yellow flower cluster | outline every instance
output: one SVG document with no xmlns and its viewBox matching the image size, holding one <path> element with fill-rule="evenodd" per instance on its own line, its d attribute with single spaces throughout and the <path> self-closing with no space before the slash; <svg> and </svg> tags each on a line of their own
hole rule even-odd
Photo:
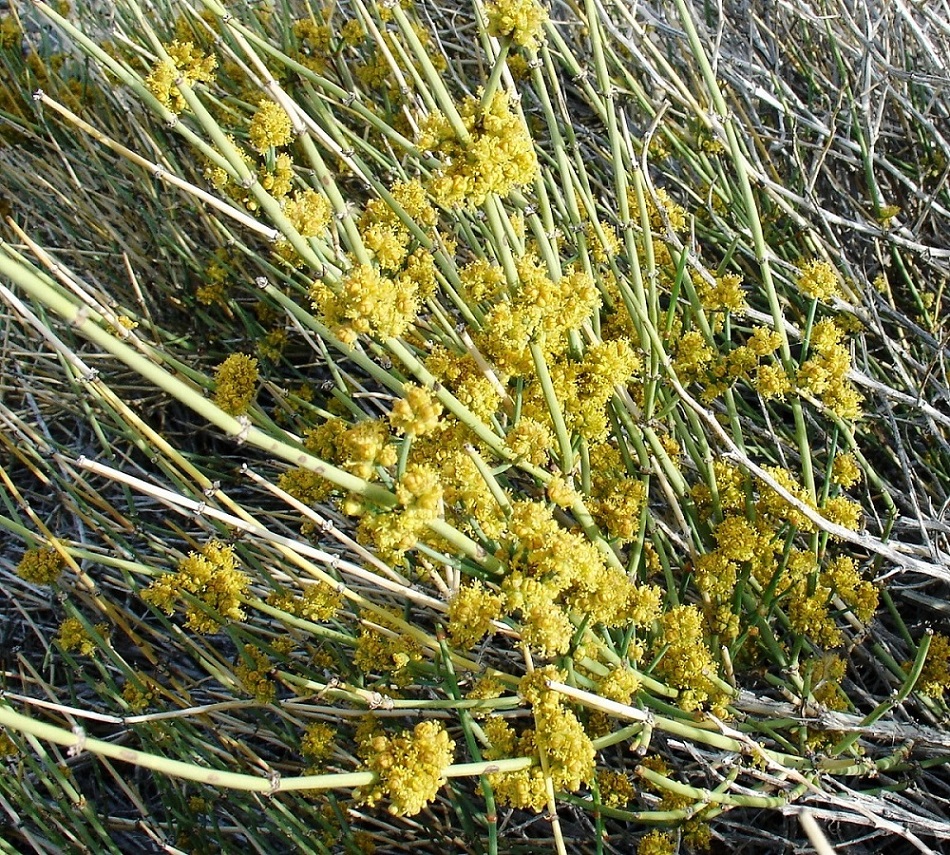
<svg viewBox="0 0 950 855">
<path fill-rule="evenodd" d="M 818 560 L 813 551 L 792 549 L 785 560 L 781 578 L 775 592 L 782 596 L 792 630 L 809 638 L 818 646 L 824 648 L 834 647 L 842 642 L 843 634 L 836 624 L 831 610 L 833 597 L 838 596 L 859 620 L 867 623 L 873 615 L 878 605 L 878 591 L 872 583 L 862 579 L 853 560 L 847 556 L 841 556 L 831 561 L 825 569 L 820 569 Z"/>
<path fill-rule="evenodd" d="M 759 520 L 751 521 L 744 516 L 745 508 L 732 504 L 721 521 L 712 531 L 718 548 L 696 557 L 694 568 L 696 585 L 707 600 L 706 606 L 706 621 L 709 632 L 718 635 L 722 641 L 729 642 L 737 636 L 739 629 L 739 619 L 734 609 L 735 591 L 742 567 L 765 589 L 769 586 L 778 570 L 777 558 L 781 554 L 784 541 L 778 536 L 776 527 L 771 523 Z"/>
<path fill-rule="evenodd" d="M 792 391 L 792 385 L 787 373 L 781 365 L 776 363 L 765 363 L 758 366 L 755 377 L 754 387 L 764 400 L 777 399 L 782 399 Z"/>
<path fill-rule="evenodd" d="M 651 229 L 658 231 L 665 230 L 665 220 L 673 232 L 677 234 L 684 234 L 689 228 L 688 213 L 682 206 L 672 200 L 666 190 L 658 187 L 655 192 L 656 202 L 653 198 L 647 197 L 647 208 L 650 218 Z M 631 211 L 636 212 L 638 208 L 634 191 L 629 190 Z"/>
<path fill-rule="evenodd" d="M 608 807 L 617 808 L 623 808 L 636 797 L 636 789 L 628 776 L 620 772 L 607 769 L 598 769 L 596 776 L 597 788 L 599 792 L 601 803 Z"/>
<path fill-rule="evenodd" d="M 486 259 L 476 259 L 462 267 L 459 271 L 459 275 L 464 295 L 470 303 L 474 304 L 497 300 L 505 291 L 506 284 L 503 269 L 498 265 L 492 263 Z"/>
<path fill-rule="evenodd" d="M 157 695 L 157 689 L 153 681 L 141 674 L 136 674 L 133 679 L 128 680 L 124 685 L 121 694 L 122 698 L 132 712 L 138 713 L 147 708 Z"/>
<path fill-rule="evenodd" d="M 824 319 L 814 324 L 809 342 L 815 353 L 802 364 L 797 372 L 796 381 L 799 388 L 819 398 L 824 405 L 844 419 L 858 419 L 861 415 L 861 395 L 847 377 L 851 367 L 851 356 L 841 341 L 845 332 L 830 319 Z"/>
<path fill-rule="evenodd" d="M 391 678 L 396 685 L 409 684 L 410 676 L 407 670 L 408 664 L 421 660 L 422 652 L 418 644 L 409 636 L 402 633 L 398 626 L 392 623 L 383 615 L 365 611 L 360 614 L 361 624 L 355 652 L 353 658 L 353 663 L 368 677 L 373 674 L 379 674 Z M 392 613 L 392 617 L 397 617 L 396 613 Z"/>
<path fill-rule="evenodd" d="M 702 613 L 694 605 L 680 605 L 671 609 L 659 618 L 661 632 L 654 643 L 655 653 L 663 653 L 656 667 L 657 672 L 671 686 L 679 690 L 678 703 L 683 710 L 692 711 L 708 703 L 716 703 L 719 699 L 717 689 L 707 675 L 717 673 L 718 669 L 704 640 Z"/>
<path fill-rule="evenodd" d="M 469 138 L 464 141 L 459 140 L 447 118 L 440 112 L 431 113 L 420 121 L 417 143 L 420 149 L 433 153 L 441 162 L 441 167 L 430 179 L 429 190 L 438 204 L 448 207 L 462 206 L 470 208 L 480 207 L 491 193 L 506 197 L 513 189 L 533 183 L 538 171 L 537 155 L 529 132 L 523 121 L 510 109 L 508 94 L 500 90 L 494 93 L 484 112 L 477 97 L 469 97 L 461 105 L 459 111 Z"/>
<path fill-rule="evenodd" d="M 606 442 L 598 442 L 590 447 L 591 473 L 591 494 L 588 500 L 588 507 L 599 525 L 620 543 L 628 543 L 639 534 L 641 513 L 646 499 L 646 491 L 642 481 L 628 473 L 620 453 L 616 447 Z"/>
<path fill-rule="evenodd" d="M 269 596 L 267 601 L 272 607 L 280 609 L 300 618 L 314 622 L 324 622 L 332 619 L 343 605 L 344 600 L 341 592 L 324 582 L 318 581 L 305 587 L 303 595 L 299 597 L 274 593 Z"/>
<path fill-rule="evenodd" d="M 555 791 L 574 792 L 594 779 L 596 753 L 591 741 L 577 717 L 563 702 L 560 695 L 546 688 L 546 680 L 563 680 L 565 675 L 550 665 L 524 677 L 519 685 L 519 692 L 532 706 L 536 728 L 526 730 L 518 737 L 504 719 L 495 717 L 486 722 L 485 732 L 492 745 L 484 754 L 489 760 L 512 756 L 537 756 L 543 751 L 548 772 Z M 542 768 L 538 764 L 527 769 L 512 773 L 494 773 L 487 776 L 497 799 L 512 807 L 542 810 L 548 798 Z"/>
<path fill-rule="evenodd" d="M 617 387 L 625 388 L 632 377 L 642 371 L 642 361 L 624 338 L 590 344 L 580 360 L 560 359 L 550 366 L 552 382 L 570 433 L 582 436 L 593 442 L 601 442 L 606 439 L 608 428 L 607 406 Z M 526 388 L 525 412 L 532 414 L 548 413 L 547 405 L 542 403 L 540 384 L 535 381 Z"/>
<path fill-rule="evenodd" d="M 941 698 L 950 688 L 950 638 L 940 633 L 934 633 L 918 683 L 919 691 L 930 697 Z"/>
<path fill-rule="evenodd" d="M 269 704 L 275 699 L 277 687 L 272 677 L 273 665 L 265 654 L 258 648 L 250 644 L 243 646 L 243 655 L 235 670 L 235 675 L 245 691 L 253 697 L 256 702 L 263 704 Z"/>
<path fill-rule="evenodd" d="M 376 222 L 366 226 L 360 231 L 364 245 L 373 255 L 374 259 L 381 269 L 388 271 L 396 271 L 402 266 L 408 254 L 408 246 L 410 239 L 410 233 L 400 226 Z"/>
<path fill-rule="evenodd" d="M 759 325 L 754 327 L 746 343 L 759 357 L 764 357 L 772 353 L 780 347 L 782 339 L 781 334 L 773 328 Z"/>
<path fill-rule="evenodd" d="M 447 626 L 450 639 L 455 646 L 463 650 L 471 650 L 492 628 L 492 622 L 502 616 L 503 597 L 487 589 L 477 581 L 472 584 L 461 586 L 448 603 Z"/>
<path fill-rule="evenodd" d="M 505 685 L 495 677 L 489 676 L 481 676 L 476 680 L 471 689 L 466 693 L 465 697 L 470 699 L 479 700 L 493 699 L 500 697 L 505 693 L 506 689 Z M 475 709 L 472 714 L 479 714 Z"/>
<path fill-rule="evenodd" d="M 417 514 L 422 522 L 436 518 L 440 510 L 442 501 L 442 491 L 437 474 L 433 468 L 420 464 L 412 464 L 408 466 L 397 484 L 396 491 L 397 499 L 407 513 Z"/>
<path fill-rule="evenodd" d="M 529 252 L 515 261 L 519 280 L 513 286 L 509 300 L 499 301 L 486 315 L 483 330 L 477 340 L 480 350 L 489 357 L 500 374 L 530 377 L 536 375 L 528 349 L 530 343 L 537 343 L 546 354 L 561 354 L 566 347 L 568 333 L 579 328 L 600 305 L 600 295 L 592 278 L 583 272 L 569 271 L 556 282 L 552 279 L 545 266 L 534 252 Z M 615 345 L 614 357 L 627 361 L 621 365 L 630 369 L 627 378 L 637 366 L 636 356 L 626 347 L 627 355 L 617 354 Z M 619 378 L 623 368 L 611 371 L 615 383 L 624 382 L 627 377 Z M 606 350 L 601 356 L 607 358 Z"/>
<path fill-rule="evenodd" d="M 23 555 L 16 568 L 17 575 L 26 582 L 35 585 L 51 585 L 58 580 L 66 564 L 65 559 L 59 551 L 51 547 L 28 549 Z"/>
<path fill-rule="evenodd" d="M 412 383 L 405 383 L 403 389 L 403 397 L 394 403 L 389 416 L 390 425 L 397 433 L 411 435 L 415 437 L 427 435 L 436 429 L 443 409 L 441 404 L 429 390 Z"/>
<path fill-rule="evenodd" d="M 832 479 L 844 489 L 848 489 L 861 481 L 862 477 L 862 471 L 859 466 L 855 457 L 852 453 L 841 453 L 836 456 L 832 465 Z"/>
<path fill-rule="evenodd" d="M 838 277 L 836 271 L 828 262 L 817 259 L 812 259 L 802 266 L 798 280 L 798 287 L 806 295 L 820 301 L 829 301 L 840 293 Z"/>
<path fill-rule="evenodd" d="M 547 801 L 546 783 L 539 764 L 526 769 L 507 773 L 489 773 L 488 778 L 495 798 L 514 808 L 530 808 L 539 812 L 544 809 Z M 483 731 L 491 746 L 482 753 L 486 760 L 496 760 L 516 756 L 538 756 L 534 729 L 527 729 L 520 738 L 504 718 L 492 716 L 483 727 Z"/>
<path fill-rule="evenodd" d="M 878 607 L 879 595 L 877 587 L 871 582 L 862 578 L 852 557 L 844 555 L 835 558 L 827 567 L 822 575 L 822 581 L 837 594 L 859 620 L 865 623 L 870 621 Z"/>
<path fill-rule="evenodd" d="M 382 38 L 366 39 L 360 27 L 344 26 L 339 33 L 350 47 L 361 47 L 357 54 L 362 61 L 351 62 L 353 76 L 360 82 L 362 92 L 384 95 L 394 126 L 405 127 L 405 119 L 396 111 L 405 104 L 411 92 L 403 89 L 398 81 L 397 72 L 401 72 L 403 82 L 410 85 L 413 78 L 420 74 L 420 66 L 413 56 L 409 55 L 397 31 L 384 27 L 378 35 Z M 438 71 L 444 71 L 449 65 L 441 49 L 434 45 L 430 29 L 415 21 L 410 21 L 410 28 L 426 52 L 433 67 Z M 380 3 L 375 8 L 382 22 L 387 22 L 393 17 L 389 5 Z M 406 9 L 410 4 L 402 2 Z"/>
<path fill-rule="evenodd" d="M 314 309 L 321 312 L 327 324 L 343 342 L 352 344 L 362 334 L 385 338 L 402 336 L 416 319 L 420 305 L 420 293 L 412 282 L 383 275 L 377 266 L 370 264 L 357 264 L 350 268 L 341 281 L 333 287 L 319 280 L 314 283 L 310 293 Z"/>
<path fill-rule="evenodd" d="M 322 236 L 330 223 L 330 205 L 321 193 L 311 188 L 296 192 L 289 199 L 286 195 L 291 189 L 293 177 L 293 164 L 288 155 L 277 155 L 272 172 L 266 163 L 260 167 L 259 174 L 262 185 L 274 195 L 283 198 L 282 205 L 283 213 L 293 228 L 304 238 Z M 281 237 L 274 245 L 273 252 L 278 260 L 291 267 L 299 267 L 304 261 L 288 239 Z M 243 201 L 250 209 L 255 210 L 257 206 L 256 200 L 249 197 Z"/>
<path fill-rule="evenodd" d="M 393 563 L 401 562 L 405 552 L 415 545 L 426 530 L 428 523 L 441 515 L 443 510 L 443 493 L 438 473 L 431 467 L 424 464 L 410 463 L 396 485 L 396 496 L 401 507 L 398 511 L 364 514 L 357 529 L 357 536 L 360 542 L 374 545 L 379 556 Z"/>
<path fill-rule="evenodd" d="M 436 225 L 438 218 L 437 212 L 430 202 L 425 188 L 420 181 L 414 179 L 406 181 L 397 181 L 390 187 L 389 191 L 395 204 L 411 219 L 422 227 L 431 228 Z M 360 228 L 365 231 L 372 226 L 376 225 L 405 230 L 405 224 L 400 218 L 395 208 L 381 197 L 367 202 L 360 220 Z"/>
<path fill-rule="evenodd" d="M 223 300 L 225 293 L 225 286 L 230 274 L 230 254 L 226 248 L 218 248 L 213 254 L 203 273 L 195 290 L 195 297 L 202 305 L 209 305 Z"/>
<path fill-rule="evenodd" d="M 847 700 L 841 689 L 841 682 L 846 672 L 847 664 L 842 657 L 825 654 L 814 659 L 810 668 L 811 694 L 816 702 L 832 710 L 843 710 L 848 708 Z"/>
<path fill-rule="evenodd" d="M 677 343 L 674 359 L 674 363 L 677 374 L 684 383 L 700 381 L 704 378 L 704 373 L 712 362 L 715 354 L 712 348 L 700 331 L 696 330 L 691 330 L 682 334 Z"/>
<path fill-rule="evenodd" d="M 282 107 L 274 102 L 265 100 L 259 106 L 251 120 L 249 128 L 249 140 L 253 148 L 260 153 L 264 153 L 272 147 L 280 147 L 286 145 L 293 139 L 294 132 L 291 118 Z"/>
<path fill-rule="evenodd" d="M 436 466 L 443 491 L 443 507 L 446 521 L 462 531 L 497 539 L 505 528 L 504 514 L 469 452 L 476 451 L 484 456 L 487 451 L 479 446 L 465 426 L 453 419 L 443 419 L 441 429 L 414 443 L 410 457 L 413 462 L 425 461 L 430 465 Z"/>
<path fill-rule="evenodd" d="M 819 583 L 812 588 L 806 578 L 795 583 L 790 590 L 786 609 L 790 625 L 794 632 L 809 638 L 819 647 L 827 649 L 841 644 L 843 637 L 841 630 L 836 625 L 829 612 L 829 603 L 833 593 L 832 589 L 825 584 Z"/>
<path fill-rule="evenodd" d="M 214 400 L 217 406 L 230 415 L 239 415 L 245 413 L 255 397 L 258 377 L 257 359 L 241 354 L 233 354 L 218 366 L 215 377 L 215 393 Z"/>
<path fill-rule="evenodd" d="M 60 625 L 58 635 L 58 641 L 63 650 L 70 652 L 76 652 L 83 656 L 92 656 L 97 650 L 97 643 L 89 633 L 80 619 L 76 617 L 68 617 Z M 97 632 L 104 637 L 108 635 L 108 625 L 103 622 L 94 626 Z"/>
<path fill-rule="evenodd" d="M 816 529 L 814 523 L 800 511 L 791 505 L 775 491 L 768 487 L 763 487 L 761 494 L 755 505 L 757 516 L 768 522 L 778 525 L 786 521 L 801 532 L 810 533 Z M 767 466 L 763 469 L 783 488 L 794 497 L 806 505 L 814 506 L 808 492 L 788 469 L 778 466 Z"/>
<path fill-rule="evenodd" d="M 187 106 L 185 100 L 178 87 L 177 82 L 182 81 L 191 86 L 201 82 L 210 82 L 218 62 L 214 56 L 204 56 L 191 41 L 181 42 L 176 40 L 164 48 L 170 60 L 159 60 L 145 80 L 145 87 L 166 107 L 174 113 L 180 113 Z"/>
<path fill-rule="evenodd" d="M 348 427 L 342 419 L 332 418 L 308 432 L 304 443 L 306 448 L 319 458 L 332 462 L 364 480 L 376 480 L 378 476 L 377 468 L 393 467 L 397 459 L 397 452 L 386 423 L 379 419 L 367 419 Z"/>
<path fill-rule="evenodd" d="M 294 34 L 303 49 L 322 55 L 330 52 L 333 32 L 329 25 L 316 23 L 311 17 L 294 20 L 292 29 Z"/>
<path fill-rule="evenodd" d="M 830 521 L 852 531 L 857 531 L 861 528 L 862 512 L 861 505 L 845 496 L 837 496 L 826 499 L 820 507 L 822 515 Z"/>
<path fill-rule="evenodd" d="M 360 801 L 372 806 L 381 799 L 389 798 L 389 812 L 398 816 L 414 816 L 434 799 L 439 789 L 445 781 L 444 771 L 453 761 L 455 744 L 439 722 L 430 720 L 418 723 L 412 732 L 402 731 L 399 735 L 391 737 L 381 733 L 372 734 L 359 748 L 367 769 L 378 775 L 378 781 L 360 793 Z"/>
<path fill-rule="evenodd" d="M 175 604 L 184 593 L 196 601 L 189 603 L 184 611 L 188 628 L 200 633 L 216 632 L 224 619 L 241 620 L 245 616 L 240 606 L 248 591 L 250 580 L 238 567 L 233 548 L 217 541 L 211 541 L 198 553 L 192 552 L 179 562 L 177 572 L 164 574 L 142 592 L 142 599 L 171 615 L 174 611 Z"/>
<path fill-rule="evenodd" d="M 295 229 L 304 237 L 313 237 L 321 235 L 330 223 L 330 208 L 329 204 L 322 194 L 312 188 L 308 188 L 296 193 L 284 203 L 283 212 Z"/>
<path fill-rule="evenodd" d="M 746 308 L 746 302 L 741 277 L 735 274 L 728 273 L 718 277 L 711 283 L 704 279 L 700 279 L 697 287 L 697 291 L 701 304 L 705 310 L 713 312 L 740 312 Z"/>
<path fill-rule="evenodd" d="M 329 758 L 333 753 L 336 737 L 336 731 L 331 725 L 321 722 L 315 722 L 308 725 L 301 740 L 301 753 L 312 762 L 317 762 Z"/>
<path fill-rule="evenodd" d="M 506 445 L 517 460 L 522 460 L 536 466 L 543 465 L 547 459 L 550 450 L 554 444 L 554 435 L 552 429 L 542 421 L 528 416 L 523 416 L 506 435 Z"/>
<path fill-rule="evenodd" d="M 649 831 L 639 842 L 636 851 L 636 855 L 674 855 L 677 851 L 677 844 L 674 836 L 669 832 L 658 830 Z"/>
<path fill-rule="evenodd" d="M 237 184 L 223 167 L 211 161 L 207 161 L 204 171 L 205 178 L 218 190 L 227 190 L 231 196 L 245 204 L 252 210 L 256 210 L 257 204 L 249 195 L 246 188 Z M 227 139 L 231 146 L 238 154 L 243 163 L 249 170 L 253 168 L 255 161 L 235 139 L 232 135 L 228 134 Z"/>
<path fill-rule="evenodd" d="M 575 629 L 568 615 L 556 601 L 555 592 L 535 580 L 527 579 L 520 573 L 513 573 L 506 578 L 503 584 L 505 599 L 505 609 L 510 615 L 521 611 L 521 637 L 523 642 L 539 656 L 549 658 L 566 652 L 573 636 Z"/>
<path fill-rule="evenodd" d="M 607 567 L 598 548 L 579 533 L 566 531 L 558 525 L 549 509 L 541 503 L 526 500 L 514 503 L 507 536 L 499 556 L 507 561 L 510 571 L 502 583 L 506 613 L 521 614 L 522 639 L 538 656 L 549 657 L 565 652 L 575 631 L 569 615 L 572 611 L 589 616 L 591 623 L 609 627 L 631 624 L 646 626 L 655 618 L 659 603 L 656 589 L 638 588 L 622 571 Z"/>
<path fill-rule="evenodd" d="M 618 666 L 613 668 L 604 676 L 597 680 L 596 689 L 599 695 L 610 700 L 629 705 L 634 695 L 639 691 L 641 684 L 639 679 L 629 668 Z"/>
<path fill-rule="evenodd" d="M 587 222 L 584 233 L 586 241 L 587 250 L 594 261 L 600 264 L 606 264 L 620 252 L 621 246 L 620 241 L 612 225 L 605 223 L 600 223 L 600 236 L 593 222 Z"/>
<path fill-rule="evenodd" d="M 326 499 L 332 491 L 333 485 L 317 473 L 301 467 L 297 467 L 281 473 L 278 479 L 278 487 L 303 503 L 309 505 L 314 505 Z"/>
<path fill-rule="evenodd" d="M 489 34 L 495 37 L 510 37 L 514 45 L 535 51 L 544 38 L 544 26 L 548 19 L 548 12 L 535 0 L 488 0 L 485 5 Z"/>
<path fill-rule="evenodd" d="M 258 170 L 258 179 L 262 187 L 277 199 L 282 199 L 292 190 L 294 174 L 292 157 L 285 153 L 275 155 L 272 165 L 267 162 L 262 163 Z"/>
</svg>

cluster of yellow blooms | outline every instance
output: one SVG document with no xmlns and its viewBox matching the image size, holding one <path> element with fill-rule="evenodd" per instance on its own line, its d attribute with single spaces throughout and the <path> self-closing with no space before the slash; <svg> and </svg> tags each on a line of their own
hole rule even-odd
<svg viewBox="0 0 950 855">
<path fill-rule="evenodd" d="M 252 148 L 262 154 L 272 147 L 280 147 L 288 144 L 293 138 L 293 126 L 290 117 L 282 107 L 274 102 L 265 100 L 261 103 L 251 120 L 249 128 L 249 138 Z"/>
<path fill-rule="evenodd" d="M 799 389 L 815 396 L 827 407 L 842 418 L 853 420 L 862 415 L 860 394 L 847 377 L 851 367 L 851 356 L 841 341 L 845 333 L 832 319 L 824 319 L 815 323 L 812 328 L 809 343 L 815 354 L 804 361 L 797 371 L 796 380 Z"/>
<path fill-rule="evenodd" d="M 391 426 L 397 433 L 420 437 L 432 433 L 438 426 L 443 407 L 430 391 L 415 384 L 407 383 L 402 389 L 403 397 L 393 404 L 389 418 Z"/>
<path fill-rule="evenodd" d="M 376 613 L 360 612 L 361 623 L 356 650 L 353 657 L 353 663 L 366 675 L 380 674 L 397 685 L 407 685 L 412 678 L 407 669 L 410 664 L 423 658 L 421 648 L 411 637 L 401 632 L 399 627 L 387 620 L 385 616 Z"/>
<path fill-rule="evenodd" d="M 677 701 L 680 707 L 687 711 L 695 710 L 708 703 L 721 712 L 725 701 L 722 693 L 710 679 L 709 675 L 719 673 L 708 646 L 704 643 L 703 618 L 702 612 L 694 605 L 681 605 L 670 609 L 659 617 L 661 632 L 654 641 L 655 654 L 662 654 L 656 667 L 657 673 L 663 677 L 669 685 L 679 690 Z"/>
<path fill-rule="evenodd" d="M 476 581 L 472 584 L 460 587 L 450 601 L 447 615 L 449 636 L 454 646 L 464 650 L 472 649 L 490 630 L 492 622 L 500 618 L 502 613 L 503 598 L 485 588 L 481 583 Z"/>
<path fill-rule="evenodd" d="M 293 227 L 304 237 L 314 237 L 322 234 L 330 222 L 330 207 L 324 196 L 310 187 L 294 194 L 283 202 L 283 211 Z"/>
<path fill-rule="evenodd" d="M 674 835 L 669 832 L 656 829 L 649 832 L 639 841 L 635 855 L 675 855 L 678 848 Z"/>
<path fill-rule="evenodd" d="M 232 547 L 212 540 L 199 553 L 191 552 L 179 562 L 177 572 L 164 574 L 149 585 L 142 593 L 142 599 L 170 615 L 174 613 L 175 605 L 184 594 L 194 599 L 184 608 L 188 628 L 200 633 L 216 633 L 224 619 L 242 620 L 244 616 L 241 604 L 248 591 L 250 580 L 239 568 Z"/>
<path fill-rule="evenodd" d="M 121 695 L 123 700 L 131 711 L 137 713 L 143 711 L 155 698 L 158 693 L 157 688 L 153 680 L 142 674 L 137 673 L 124 684 Z"/>
<path fill-rule="evenodd" d="M 802 266 L 798 281 L 798 285 L 802 292 L 808 296 L 820 301 L 829 301 L 840 293 L 838 276 L 834 268 L 827 262 L 817 259 L 813 259 Z"/>
<path fill-rule="evenodd" d="M 276 685 L 272 678 L 273 664 L 265 654 L 257 646 L 247 643 L 243 648 L 243 654 L 235 668 L 234 672 L 243 689 L 259 703 L 266 704 L 273 702 L 276 696 Z"/>
<path fill-rule="evenodd" d="M 323 722 L 314 722 L 307 727 L 301 740 L 301 752 L 309 761 L 317 763 L 326 759 L 332 755 L 337 735 L 335 729 L 330 725 Z"/>
<path fill-rule="evenodd" d="M 445 780 L 444 771 L 453 761 L 455 744 L 440 723 L 431 720 L 418 723 L 412 732 L 404 731 L 394 737 L 372 730 L 359 744 L 359 753 L 367 769 L 378 775 L 378 781 L 359 793 L 360 800 L 371 806 L 384 797 L 389 799 L 389 810 L 393 815 L 406 816 L 415 815 L 432 801 Z"/>
<path fill-rule="evenodd" d="M 215 378 L 215 394 L 214 399 L 217 406 L 230 415 L 239 415 L 245 413 L 255 397 L 258 377 L 257 360 L 244 354 L 237 353 L 229 356 L 217 368 Z"/>
<path fill-rule="evenodd" d="M 598 769 L 596 775 L 596 781 L 601 801 L 605 806 L 613 808 L 623 808 L 636 797 L 636 789 L 628 776 L 624 773 L 608 769 Z"/>
<path fill-rule="evenodd" d="M 397 281 L 385 275 L 374 265 L 364 263 L 353 266 L 335 288 L 320 279 L 310 288 L 314 308 L 322 314 L 327 324 L 344 343 L 354 343 L 360 334 L 384 337 L 398 337 L 403 335 L 415 320 L 419 307 L 418 295 L 403 289 Z"/>
<path fill-rule="evenodd" d="M 281 200 L 283 213 L 292 227 L 304 238 L 311 238 L 323 235 L 330 223 L 331 213 L 330 205 L 321 193 L 311 188 L 291 193 L 293 170 L 292 160 L 286 155 L 279 155 L 275 160 L 274 170 L 267 170 L 267 164 L 262 165 L 260 173 L 263 186 L 268 187 L 273 195 L 278 196 L 282 190 L 285 195 Z M 286 266 L 297 267 L 302 266 L 302 260 L 288 239 L 280 238 L 274 244 L 273 251 L 276 257 Z M 252 208 L 257 205 L 253 200 L 245 200 L 245 204 Z"/>
<path fill-rule="evenodd" d="M 945 693 L 950 690 L 950 638 L 940 633 L 934 633 L 919 680 L 920 691 L 934 698 L 942 698 Z"/>
<path fill-rule="evenodd" d="M 59 628 L 58 641 L 63 650 L 70 652 L 76 652 L 83 656 L 91 656 L 97 651 L 97 645 L 95 640 L 90 634 L 81 620 L 75 617 L 69 617 L 62 621 Z M 105 623 L 95 624 L 95 631 L 104 637 L 108 637 L 109 628 Z"/>
<path fill-rule="evenodd" d="M 367 511 L 362 515 L 356 536 L 360 542 L 373 544 L 381 557 L 395 564 L 401 563 L 404 553 L 415 545 L 426 530 L 429 522 L 439 517 L 442 512 L 443 494 L 438 475 L 433 468 L 422 464 L 410 463 L 395 487 L 399 508 L 395 511 L 374 513 Z"/>
<path fill-rule="evenodd" d="M 197 83 L 211 81 L 217 64 L 216 57 L 203 55 L 191 41 L 182 42 L 176 41 L 164 47 L 169 59 L 161 59 L 154 67 L 144 82 L 146 87 L 165 107 L 175 113 L 180 113 L 187 105 L 184 97 L 177 86 L 180 81 L 191 87 Z"/>
<path fill-rule="evenodd" d="M 742 565 L 749 568 L 750 576 L 764 590 L 772 588 L 782 599 L 792 628 L 821 647 L 837 646 L 843 637 L 831 613 L 832 598 L 839 597 L 859 621 L 869 622 L 878 605 L 877 587 L 861 577 L 854 560 L 845 555 L 829 560 L 822 570 L 814 552 L 792 549 L 787 551 L 782 527 L 788 525 L 808 534 L 816 529 L 812 521 L 768 487 L 753 497 L 747 479 L 738 468 L 720 461 L 713 468 L 722 518 L 711 530 L 718 546 L 695 559 L 695 581 L 714 612 L 708 621 L 712 632 L 734 639 L 738 630 L 738 617 L 729 611 Z M 829 496 L 819 506 L 786 468 L 766 467 L 767 472 L 796 498 L 834 522 L 855 530 L 859 522 L 860 505 L 844 496 Z M 851 485 L 861 477 L 853 456 L 842 454 L 837 469 L 845 483 Z M 692 495 L 702 513 L 712 512 L 710 485 L 702 483 L 693 488 Z"/>
<path fill-rule="evenodd" d="M 420 121 L 417 144 L 421 150 L 433 153 L 441 162 L 440 169 L 429 179 L 428 188 L 437 203 L 446 207 L 461 206 L 472 208 L 480 207 L 491 193 L 505 197 L 513 190 L 533 182 L 538 171 L 537 155 L 529 132 L 523 120 L 511 110 L 508 94 L 501 89 L 493 94 L 488 104 L 483 107 L 478 98 L 468 97 L 458 108 L 469 139 L 460 140 L 448 119 L 440 112 L 430 113 Z"/>
<path fill-rule="evenodd" d="M 436 274 L 432 253 L 417 243 L 408 226 L 392 208 L 379 198 L 368 203 L 360 219 L 360 232 L 365 248 L 372 254 L 372 263 L 349 261 L 348 269 L 340 281 L 316 280 L 310 289 L 314 308 L 323 315 L 327 324 L 342 341 L 352 344 L 360 334 L 385 338 L 403 336 L 415 321 L 422 303 L 436 289 Z M 432 229 L 437 219 L 435 209 L 429 204 L 425 190 L 418 181 L 396 182 L 390 190 L 391 197 L 406 218 L 421 228 Z"/>
<path fill-rule="evenodd" d="M 535 0 L 488 0 L 485 5 L 489 33 L 496 37 L 510 37 L 513 44 L 535 51 L 543 40 L 543 28 L 548 19 L 548 12 Z"/>
<path fill-rule="evenodd" d="M 589 616 L 592 623 L 609 627 L 622 625 L 649 626 L 658 614 L 661 597 L 658 589 L 635 584 L 623 571 L 607 566 L 600 550 L 582 535 L 565 530 L 556 522 L 550 509 L 543 503 L 524 500 L 514 504 L 499 557 L 506 562 L 509 570 L 501 586 L 507 614 L 521 614 L 522 640 L 541 657 L 550 657 L 566 651 L 575 631 L 570 616 L 572 612 Z"/>
<path fill-rule="evenodd" d="M 496 798 L 512 807 L 542 810 L 547 802 L 546 773 L 557 792 L 573 792 L 593 780 L 595 771 L 595 749 L 583 726 L 573 711 L 565 705 L 560 695 L 545 687 L 548 680 L 563 680 L 565 675 L 552 666 L 546 666 L 522 678 L 518 691 L 531 706 L 536 727 L 525 729 L 519 736 L 503 717 L 492 717 L 485 723 L 484 732 L 491 746 L 483 753 L 488 760 L 514 756 L 544 757 L 543 762 L 523 770 L 507 773 L 490 773 L 488 779 Z"/>
<path fill-rule="evenodd" d="M 16 568 L 17 575 L 28 583 L 36 585 L 50 585 L 58 580 L 66 564 L 64 557 L 59 551 L 51 547 L 28 549 L 23 555 Z"/>
<path fill-rule="evenodd" d="M 301 597 L 297 597 L 287 594 L 282 595 L 275 592 L 268 597 L 267 604 L 301 618 L 314 622 L 321 622 L 330 620 L 342 606 L 344 601 L 341 593 L 325 582 L 320 581 L 306 586 Z"/>
</svg>

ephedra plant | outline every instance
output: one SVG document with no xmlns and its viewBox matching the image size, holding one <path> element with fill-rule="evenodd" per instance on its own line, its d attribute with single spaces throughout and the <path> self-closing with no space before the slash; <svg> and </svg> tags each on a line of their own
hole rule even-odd
<svg viewBox="0 0 950 855">
<path fill-rule="evenodd" d="M 638 851 L 776 851 L 833 833 L 843 847 L 944 846 L 950 639 L 938 626 L 948 577 L 947 170 L 946 16 L 936 7 L 847 2 L 767 4 L 460 2 L 121 2 L 114 5 L 15 3 L 2 21 L 4 387 L 2 402 L 5 631 L 1 811 L 9 844 L 41 851 Z"/>
</svg>

